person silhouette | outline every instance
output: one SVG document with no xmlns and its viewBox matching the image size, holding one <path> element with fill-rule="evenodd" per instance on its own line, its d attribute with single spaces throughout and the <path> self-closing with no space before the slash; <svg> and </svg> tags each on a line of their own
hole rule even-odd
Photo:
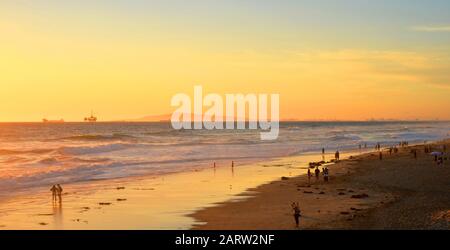
<svg viewBox="0 0 450 250">
<path fill-rule="evenodd" d="M 62 202 L 62 193 L 63 189 L 60 184 L 57 184 L 56 187 L 57 194 L 60 202 Z"/>
<path fill-rule="evenodd" d="M 299 203 L 297 202 L 298 203 L 294 203 L 296 202 L 292 203 L 292 206 L 291 204 L 294 213 L 293 214 L 296 225 L 296 228 L 300 227 L 299 226 L 300 219 L 301 215 L 301 211 L 299 207 Z"/>
<path fill-rule="evenodd" d="M 58 187 L 57 189 L 56 185 L 53 185 L 51 189 L 50 190 L 52 193 L 52 199 L 54 203 L 57 199 Z"/>
<path fill-rule="evenodd" d="M 316 167 L 315 172 L 316 181 L 317 180 L 319 180 L 320 176 L 320 171 L 318 167 Z"/>
<path fill-rule="evenodd" d="M 308 182 L 310 182 L 312 175 L 311 171 L 309 168 L 307 173 L 308 177 Z"/>
</svg>

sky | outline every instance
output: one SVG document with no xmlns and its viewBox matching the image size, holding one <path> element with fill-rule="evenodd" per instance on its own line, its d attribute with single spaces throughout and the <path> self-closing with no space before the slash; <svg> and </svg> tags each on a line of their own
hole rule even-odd
<svg viewBox="0 0 450 250">
<path fill-rule="evenodd" d="M 0 2 L 0 121 L 39 121 L 43 118 L 80 121 L 93 110 L 101 121 L 131 119 L 151 115 L 169 114 L 176 109 L 170 106 L 171 97 L 179 93 L 193 94 L 193 86 L 202 85 L 205 93 L 256 93 L 280 93 L 280 110 L 282 119 L 315 120 L 420 119 L 450 120 L 450 1 L 444 0 L 194 0 L 88 0 L 73 1 L 57 0 L 6 0 Z"/>
</svg>

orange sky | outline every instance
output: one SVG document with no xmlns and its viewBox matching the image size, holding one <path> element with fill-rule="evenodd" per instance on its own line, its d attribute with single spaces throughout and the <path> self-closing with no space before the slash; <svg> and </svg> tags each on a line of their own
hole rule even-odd
<svg viewBox="0 0 450 250">
<path fill-rule="evenodd" d="M 192 95 L 194 85 L 202 85 L 205 93 L 279 93 L 282 119 L 314 120 L 419 119 L 450 119 L 450 43 L 448 26 L 423 23 L 406 16 L 402 19 L 392 13 L 387 13 L 385 18 L 392 18 L 389 28 L 381 29 L 385 22 L 369 15 L 342 20 L 342 6 L 329 10 L 336 17 L 320 20 L 320 10 L 309 0 L 303 5 L 289 1 L 285 1 L 286 8 L 278 7 L 274 9 L 275 16 L 267 17 L 266 9 L 246 3 L 240 9 L 237 2 L 218 8 L 214 4 L 194 6 L 185 13 L 179 13 L 162 3 L 151 6 L 138 6 L 137 1 L 127 6 L 102 5 L 91 6 L 86 0 L 77 4 L 65 2 L 49 6 L 48 1 L 24 1 L 20 3 L 0 3 L 0 121 L 39 121 L 43 118 L 81 121 L 93 109 L 100 120 L 132 119 L 150 115 L 169 114 L 175 109 L 170 106 L 171 97 L 179 92 Z M 305 12 L 294 15 L 288 7 Z M 436 11 L 430 7 L 429 16 L 438 16 Z M 246 7 L 253 8 L 251 13 L 243 11 Z M 308 13 L 316 13 L 319 17 L 310 17 Z"/>
</svg>

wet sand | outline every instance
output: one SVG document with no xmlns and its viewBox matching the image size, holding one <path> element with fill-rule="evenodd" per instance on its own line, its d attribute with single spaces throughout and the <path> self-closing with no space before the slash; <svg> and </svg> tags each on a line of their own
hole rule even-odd
<svg viewBox="0 0 450 250">
<path fill-rule="evenodd" d="M 245 164 L 237 161 L 235 167 L 231 169 L 231 162 L 218 162 L 216 169 L 211 167 L 206 169 L 159 176 L 150 176 L 117 180 L 93 181 L 74 184 L 63 184 L 64 189 L 61 202 L 52 203 L 50 187 L 43 187 L 25 191 L 21 194 L 2 199 L 0 203 L 0 229 L 188 229 L 200 222 L 187 215 L 205 207 L 209 207 L 228 200 L 238 200 L 246 198 L 243 194 L 248 188 L 256 187 L 284 176 L 288 177 L 300 175 L 306 173 L 308 162 L 317 159 L 321 155 L 303 155 L 288 158 L 250 164 Z"/>
<path fill-rule="evenodd" d="M 438 169 L 431 156 L 424 154 L 422 148 L 418 146 L 421 151 L 417 160 L 413 159 L 409 148 L 379 161 L 377 154 L 360 155 L 330 166 L 330 182 L 326 183 L 313 177 L 310 183 L 305 175 L 309 162 L 322 160 L 321 154 L 304 155 L 251 164 L 236 163 L 235 168 L 231 168 L 229 163 L 218 163 L 216 169 L 212 168 L 168 175 L 89 182 L 63 185 L 62 202 L 52 203 L 50 187 L 41 187 L 0 200 L 0 229 L 238 229 L 295 229 L 290 203 L 299 202 L 302 210 L 301 229 L 420 229 L 424 228 L 449 229 L 450 191 L 450 165 L 447 160 L 445 167 Z M 350 152 L 342 155 L 343 159 L 358 152 Z M 369 195 L 364 198 L 352 198 L 353 195 Z M 326 160 L 330 159 L 332 155 L 326 155 Z"/>
<path fill-rule="evenodd" d="M 379 153 L 370 153 L 342 161 L 329 167 L 330 171 L 330 182 L 326 183 L 321 179 L 316 181 L 314 176 L 309 183 L 307 176 L 300 176 L 286 180 L 279 180 L 247 191 L 253 196 L 249 199 L 238 201 L 231 201 L 198 211 L 191 215 L 197 220 L 204 221 L 204 225 L 197 225 L 194 229 L 243 229 L 255 230 L 262 229 L 296 229 L 290 205 L 293 202 L 299 202 L 302 213 L 300 229 L 450 229 L 450 163 L 447 159 L 443 167 L 438 167 L 434 161 L 434 157 L 424 153 L 424 146 L 414 146 L 400 149 L 399 153 L 390 155 L 387 151 L 383 152 L 383 160 L 379 160 Z M 413 148 L 419 150 L 418 159 L 414 159 L 410 152 Z M 449 149 L 449 140 L 432 146 L 438 150 L 444 142 Z"/>
</svg>

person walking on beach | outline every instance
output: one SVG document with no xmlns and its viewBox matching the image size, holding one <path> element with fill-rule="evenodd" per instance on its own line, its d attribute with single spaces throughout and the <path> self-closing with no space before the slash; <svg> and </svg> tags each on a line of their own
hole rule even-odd
<svg viewBox="0 0 450 250">
<path fill-rule="evenodd" d="M 309 184 L 312 176 L 312 174 L 309 167 L 308 169 L 308 173 L 307 171 L 308 179 Z"/>
<path fill-rule="evenodd" d="M 438 167 L 439 167 L 443 166 L 443 159 L 442 155 L 438 158 L 437 163 Z"/>
<path fill-rule="evenodd" d="M 328 182 L 329 178 L 327 177 L 329 177 L 328 173 L 328 169 L 326 167 L 323 169 L 323 173 L 324 181 L 327 182 Z"/>
<path fill-rule="evenodd" d="M 325 148 L 322 148 L 322 155 L 326 154 L 325 153 Z"/>
<path fill-rule="evenodd" d="M 63 189 L 60 184 L 57 184 L 56 186 L 57 190 L 57 194 L 60 202 L 62 201 L 62 195 Z"/>
<path fill-rule="evenodd" d="M 299 226 L 300 219 L 301 215 L 301 211 L 299 207 L 299 203 L 297 202 L 298 203 L 293 202 L 291 206 L 292 206 L 294 219 L 296 224 L 296 228 L 300 227 Z"/>
<path fill-rule="evenodd" d="M 336 151 L 335 156 L 335 160 L 338 161 L 339 161 L 340 157 L 340 155 L 339 151 Z"/>
<path fill-rule="evenodd" d="M 51 189 L 50 190 L 52 193 L 52 199 L 54 203 L 57 199 L 57 192 L 58 190 L 56 186 L 57 185 L 53 185 Z"/>
<path fill-rule="evenodd" d="M 319 171 L 318 167 L 316 167 L 315 172 L 316 180 L 319 180 L 320 176 L 320 169 Z"/>
</svg>

